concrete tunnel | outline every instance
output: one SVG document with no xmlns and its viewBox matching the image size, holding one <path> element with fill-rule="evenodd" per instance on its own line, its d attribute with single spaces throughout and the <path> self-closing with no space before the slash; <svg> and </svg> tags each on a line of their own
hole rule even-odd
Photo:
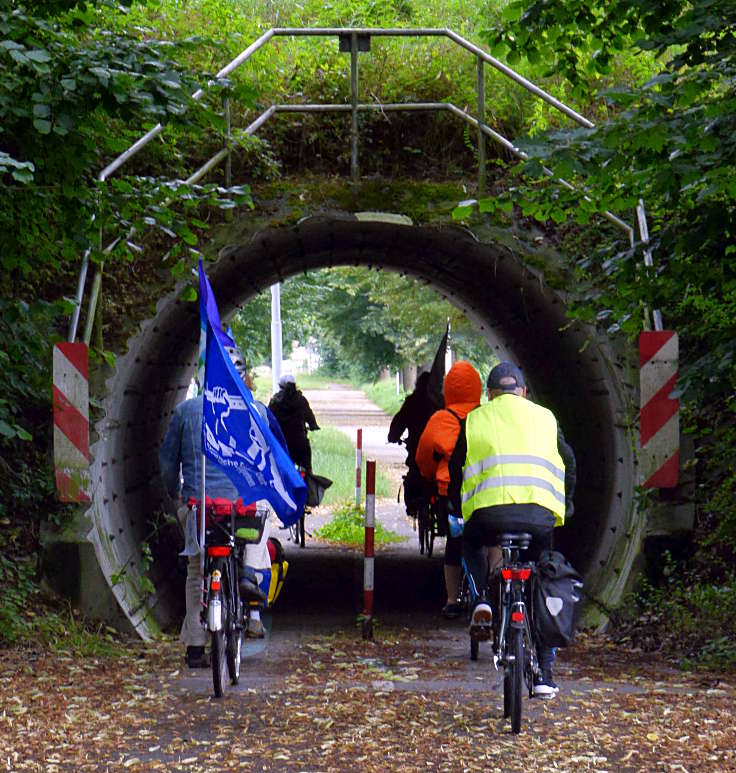
<svg viewBox="0 0 736 773">
<path fill-rule="evenodd" d="M 565 528 L 556 530 L 556 544 L 584 575 L 593 619 L 620 601 L 642 542 L 644 519 L 635 504 L 636 467 L 635 446 L 629 425 L 635 393 L 631 362 L 595 332 L 566 318 L 563 292 L 552 290 L 539 270 L 532 269 L 507 246 L 477 238 L 470 230 L 453 226 L 418 226 L 342 215 L 309 217 L 292 226 L 264 228 L 220 251 L 219 260 L 207 268 L 223 320 L 255 293 L 298 272 L 342 265 L 361 265 L 397 271 L 431 284 L 466 314 L 502 357 L 512 358 L 522 366 L 533 398 L 554 410 L 579 461 L 575 516 Z M 99 616 L 125 623 L 145 638 L 172 623 L 181 612 L 183 593 L 181 573 L 176 571 L 175 534 L 156 520 L 163 502 L 156 455 L 175 405 L 183 399 L 197 361 L 199 336 L 198 304 L 180 300 L 181 287 L 158 302 L 155 316 L 143 324 L 107 383 L 103 418 L 96 425 L 98 438 L 92 447 L 91 485 L 92 505 L 84 516 L 88 555 L 77 559 L 77 573 L 87 574 L 80 606 Z M 153 595 L 141 591 L 140 543 L 145 539 L 152 548 L 154 563 L 147 571 L 157 590 Z M 115 606 L 99 588 L 110 589 L 118 604 L 117 619 L 106 607 Z M 62 550 L 54 550 L 55 560 L 71 565 Z"/>
</svg>

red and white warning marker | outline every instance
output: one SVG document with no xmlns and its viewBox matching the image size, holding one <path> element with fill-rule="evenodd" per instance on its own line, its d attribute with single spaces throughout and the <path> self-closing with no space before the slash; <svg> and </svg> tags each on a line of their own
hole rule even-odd
<svg viewBox="0 0 736 773">
<path fill-rule="evenodd" d="M 356 447 L 356 476 L 355 499 L 355 504 L 359 506 L 361 502 L 361 478 L 362 456 L 362 428 L 357 428 Z"/>
<path fill-rule="evenodd" d="M 89 502 L 89 398 L 88 375 L 88 347 L 83 343 L 66 342 L 54 346 L 53 355 L 54 458 L 57 492 L 61 502 Z"/>
<path fill-rule="evenodd" d="M 362 618 L 362 634 L 364 639 L 373 639 L 374 567 L 374 540 L 375 518 L 375 483 L 376 465 L 375 460 L 367 459 L 366 464 L 366 493 L 365 516 L 364 559 L 364 608 Z"/>
<path fill-rule="evenodd" d="M 665 488 L 677 486 L 679 462 L 679 399 L 671 396 L 677 382 L 679 347 L 677 334 L 673 331 L 644 331 L 639 336 L 640 370 L 640 410 L 641 444 L 640 463 L 644 488 Z"/>
</svg>

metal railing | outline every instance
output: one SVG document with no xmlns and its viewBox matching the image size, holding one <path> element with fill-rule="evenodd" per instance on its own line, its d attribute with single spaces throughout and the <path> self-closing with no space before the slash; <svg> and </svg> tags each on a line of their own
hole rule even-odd
<svg viewBox="0 0 736 773">
<path fill-rule="evenodd" d="M 309 113 L 336 112 L 351 113 L 351 180 L 359 181 L 359 113 L 369 111 L 393 112 L 404 111 L 446 111 L 476 128 L 478 141 L 478 197 L 485 191 L 486 175 L 486 136 L 500 144 L 518 158 L 525 160 L 529 157 L 505 137 L 486 124 L 485 64 L 489 65 L 580 125 L 589 128 L 595 126 L 592 122 L 483 50 L 451 30 L 426 28 L 412 29 L 394 28 L 384 29 L 335 27 L 331 28 L 272 28 L 262 35 L 217 73 L 210 86 L 226 78 L 274 37 L 338 37 L 340 51 L 350 53 L 350 104 L 274 104 L 266 110 L 243 131 L 247 135 L 255 134 L 270 118 L 279 113 Z M 473 116 L 450 102 L 360 103 L 359 98 L 358 53 L 370 51 L 370 40 L 374 37 L 445 37 L 476 57 L 477 116 Z M 228 95 L 223 99 L 226 125 L 224 147 L 220 150 L 187 179 L 187 184 L 195 183 L 224 160 L 226 187 L 231 186 L 231 138 L 230 101 Z M 165 129 L 160 122 L 115 159 L 99 173 L 98 180 L 103 181 L 125 164 Z M 70 322 L 69 341 L 75 340 L 89 262 L 89 249 L 84 255 L 78 281 L 75 311 Z M 99 265 L 93 281 L 84 336 L 84 342 L 89 344 L 104 266 L 104 261 Z M 645 265 L 652 266 L 652 260 L 644 205 L 640 199 L 636 212 L 640 239 L 645 246 L 644 255 Z M 627 233 L 631 247 L 635 242 L 635 232 L 633 227 L 609 211 L 603 211 L 601 215 Z M 570 191 L 576 191 L 575 187 L 545 167 L 543 172 Z M 104 255 L 109 254 L 121 237 L 104 247 L 100 231 L 100 249 Z M 662 330 L 661 314 L 654 310 L 654 329 Z M 191 96 L 198 101 L 205 95 L 207 89 L 201 88 Z"/>
</svg>

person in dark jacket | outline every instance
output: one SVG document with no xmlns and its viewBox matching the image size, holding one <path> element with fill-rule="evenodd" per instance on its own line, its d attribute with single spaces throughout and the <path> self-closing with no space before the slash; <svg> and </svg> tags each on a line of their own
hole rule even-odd
<svg viewBox="0 0 736 773">
<path fill-rule="evenodd" d="M 389 443 L 399 443 L 403 434 L 407 432 L 406 446 L 407 450 L 406 464 L 408 469 L 404 482 L 404 496 L 407 513 L 413 513 L 417 504 L 422 498 L 424 490 L 421 474 L 416 463 L 416 452 L 421 435 L 432 414 L 443 406 L 435 404 L 429 393 L 430 372 L 420 373 L 417 379 L 414 391 L 406 397 L 400 409 L 391 421 L 387 438 Z"/>
<path fill-rule="evenodd" d="M 311 447 L 307 434 L 308 430 L 314 431 L 320 429 L 308 401 L 296 386 L 294 376 L 290 374 L 284 374 L 279 381 L 279 390 L 272 398 L 268 406 L 278 421 L 287 444 L 289 455 L 296 464 L 311 472 Z"/>
</svg>

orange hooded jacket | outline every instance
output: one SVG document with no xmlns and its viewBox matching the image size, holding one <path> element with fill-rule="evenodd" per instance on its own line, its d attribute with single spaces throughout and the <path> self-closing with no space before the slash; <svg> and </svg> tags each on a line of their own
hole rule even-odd
<svg viewBox="0 0 736 773">
<path fill-rule="evenodd" d="M 450 478 L 448 466 L 449 459 L 455 446 L 460 428 L 460 421 L 473 409 L 479 405 L 481 394 L 481 379 L 475 368 L 468 361 L 458 361 L 452 367 L 445 377 L 444 384 L 445 409 L 438 410 L 430 418 L 420 438 L 415 458 L 423 478 L 436 484 L 437 492 L 442 496 L 446 495 Z M 453 415 L 451 409 L 457 416 Z"/>
</svg>

